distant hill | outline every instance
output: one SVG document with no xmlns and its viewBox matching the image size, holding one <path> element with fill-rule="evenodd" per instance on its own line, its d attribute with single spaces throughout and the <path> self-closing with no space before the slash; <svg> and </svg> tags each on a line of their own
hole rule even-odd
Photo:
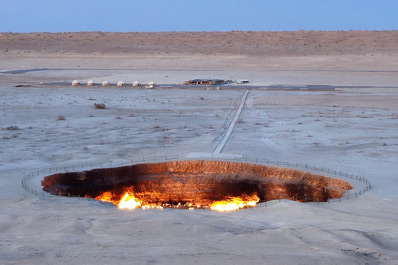
<svg viewBox="0 0 398 265">
<path fill-rule="evenodd" d="M 335 31 L 331 32 L 319 31 L 271 32 L 251 32 L 234 31 L 230 32 L 175 32 L 141 33 L 84 32 L 74 33 L 0 33 L 0 51 L 5 52 L 15 50 L 28 52 L 35 51 L 49 53 L 106 53 L 163 54 L 234 54 L 254 56 L 299 56 L 323 54 L 327 55 L 348 54 L 381 54 L 398 53 L 398 31 Z"/>
</svg>

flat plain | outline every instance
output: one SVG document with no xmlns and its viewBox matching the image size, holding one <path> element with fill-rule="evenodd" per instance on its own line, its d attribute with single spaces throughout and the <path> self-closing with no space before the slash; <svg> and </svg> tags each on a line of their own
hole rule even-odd
<svg viewBox="0 0 398 265">
<path fill-rule="evenodd" d="M 398 264 L 398 195 L 398 32 L 310 32 L 295 32 L 214 32 L 116 33 L 62 33 L 0 34 L 0 264 L 243 264 Z M 31 193 L 22 188 L 21 181 L 27 174 L 52 168 L 74 167 L 146 158 L 178 155 L 178 159 L 209 159 L 213 157 L 241 158 L 250 157 L 310 165 L 362 176 L 371 182 L 373 188 L 356 198 L 328 203 L 304 203 L 282 200 L 267 206 L 261 204 L 254 208 L 225 213 L 203 210 L 187 211 L 174 209 L 125 211 L 93 201 L 70 198 L 49 198 Z M 249 87 L 217 90 L 178 88 L 172 86 L 193 78 L 250 79 Z M 87 80 L 131 83 L 135 80 L 146 83 L 152 80 L 165 86 L 152 89 L 125 87 L 86 87 Z M 241 113 L 220 153 L 213 152 L 232 120 L 247 89 L 248 93 Z M 73 79 L 81 81 L 81 86 L 60 85 L 52 86 L 45 82 L 71 83 Z M 27 184 L 40 190 L 40 174 Z M 348 179 L 356 192 L 362 188 L 361 183 Z M 94 103 L 104 103 L 107 108 L 102 110 L 94 108 Z M 342 177 L 324 172 L 327 177 Z M 325 87 L 329 89 L 307 89 Z"/>
</svg>

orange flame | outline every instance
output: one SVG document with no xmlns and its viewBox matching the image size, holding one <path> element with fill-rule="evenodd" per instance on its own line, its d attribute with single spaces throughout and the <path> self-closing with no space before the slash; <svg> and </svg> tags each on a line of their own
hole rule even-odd
<svg viewBox="0 0 398 265">
<path fill-rule="evenodd" d="M 128 192 L 126 192 L 124 196 L 122 198 L 118 204 L 118 207 L 121 209 L 133 209 L 141 206 L 141 202 L 137 200 L 133 194 Z"/>
<path fill-rule="evenodd" d="M 96 200 L 108 202 L 115 204 L 116 200 L 113 199 L 114 195 L 110 192 L 105 192 L 100 195 L 94 198 L 96 199 Z"/>
<path fill-rule="evenodd" d="M 116 205 L 121 209 L 135 209 L 133 208 L 141 207 L 141 202 L 137 200 L 133 194 L 129 192 L 126 192 L 121 199 L 117 199 L 111 192 L 104 192 L 104 193 L 94 198 L 97 200 L 109 202 Z"/>
<path fill-rule="evenodd" d="M 252 207 L 256 206 L 257 202 L 259 201 L 259 197 L 256 195 L 254 195 L 249 198 L 234 197 L 229 199 L 225 201 L 217 201 L 212 203 L 210 207 L 211 210 L 220 211 L 232 211 L 245 208 L 248 207 Z"/>
<path fill-rule="evenodd" d="M 121 209 L 134 209 L 139 207 L 145 209 L 152 208 L 163 209 L 163 207 L 170 207 L 170 205 L 168 204 L 161 205 L 153 203 L 145 203 L 136 198 L 132 192 L 128 191 L 120 198 L 119 196 L 115 195 L 110 192 L 105 192 L 94 198 L 97 200 L 109 202 L 116 205 Z M 256 195 L 248 196 L 247 195 L 240 197 L 233 197 L 229 198 L 224 201 L 215 201 L 210 205 L 210 209 L 216 211 L 232 211 L 249 207 L 255 207 L 258 201 L 259 201 L 259 197 Z M 209 206 L 199 204 L 189 203 L 183 205 L 179 203 L 176 208 L 181 208 L 185 207 L 190 210 L 201 208 L 209 208 Z"/>
</svg>

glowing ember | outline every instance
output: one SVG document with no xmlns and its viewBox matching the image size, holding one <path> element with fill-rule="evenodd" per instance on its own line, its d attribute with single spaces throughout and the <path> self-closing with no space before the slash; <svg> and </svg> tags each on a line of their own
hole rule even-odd
<svg viewBox="0 0 398 265">
<path fill-rule="evenodd" d="M 99 196 L 95 197 L 96 200 L 108 202 L 115 204 L 118 204 L 115 202 L 117 201 L 112 198 L 114 197 L 113 194 L 110 192 L 105 192 Z M 88 195 L 87 197 L 89 198 Z"/>
<path fill-rule="evenodd" d="M 96 200 L 104 201 L 109 202 L 116 205 L 121 209 L 133 209 L 137 208 L 148 209 L 154 208 L 159 209 L 163 209 L 164 207 L 175 208 L 182 208 L 190 210 L 199 209 L 204 209 L 209 208 L 216 211 L 231 211 L 256 206 L 257 202 L 259 201 L 259 197 L 256 195 L 249 196 L 245 195 L 241 197 L 232 197 L 222 201 L 216 201 L 212 203 L 207 204 L 199 203 L 194 203 L 190 202 L 185 204 L 179 203 L 177 205 L 173 206 L 167 203 L 159 204 L 161 203 L 145 203 L 136 198 L 132 192 L 128 190 L 121 198 L 118 196 L 110 192 L 105 192 L 99 196 L 95 197 Z"/>
<path fill-rule="evenodd" d="M 225 201 L 217 201 L 211 204 L 210 209 L 217 211 L 232 211 L 245 208 L 248 207 L 254 207 L 259 200 L 258 195 L 250 196 L 250 200 L 245 200 L 239 197 L 235 197 L 227 200 Z"/>
</svg>

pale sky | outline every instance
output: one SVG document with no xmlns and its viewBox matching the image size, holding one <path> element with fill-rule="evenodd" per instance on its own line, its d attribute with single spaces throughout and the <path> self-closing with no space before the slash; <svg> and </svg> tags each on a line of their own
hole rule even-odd
<svg viewBox="0 0 398 265">
<path fill-rule="evenodd" d="M 318 30 L 398 30 L 398 0 L 139 0 L 113 0 L 0 0 L 0 32 L 63 32 L 86 31 L 148 32 L 153 31 L 227 31 L 234 30 L 263 31 Z"/>
</svg>

